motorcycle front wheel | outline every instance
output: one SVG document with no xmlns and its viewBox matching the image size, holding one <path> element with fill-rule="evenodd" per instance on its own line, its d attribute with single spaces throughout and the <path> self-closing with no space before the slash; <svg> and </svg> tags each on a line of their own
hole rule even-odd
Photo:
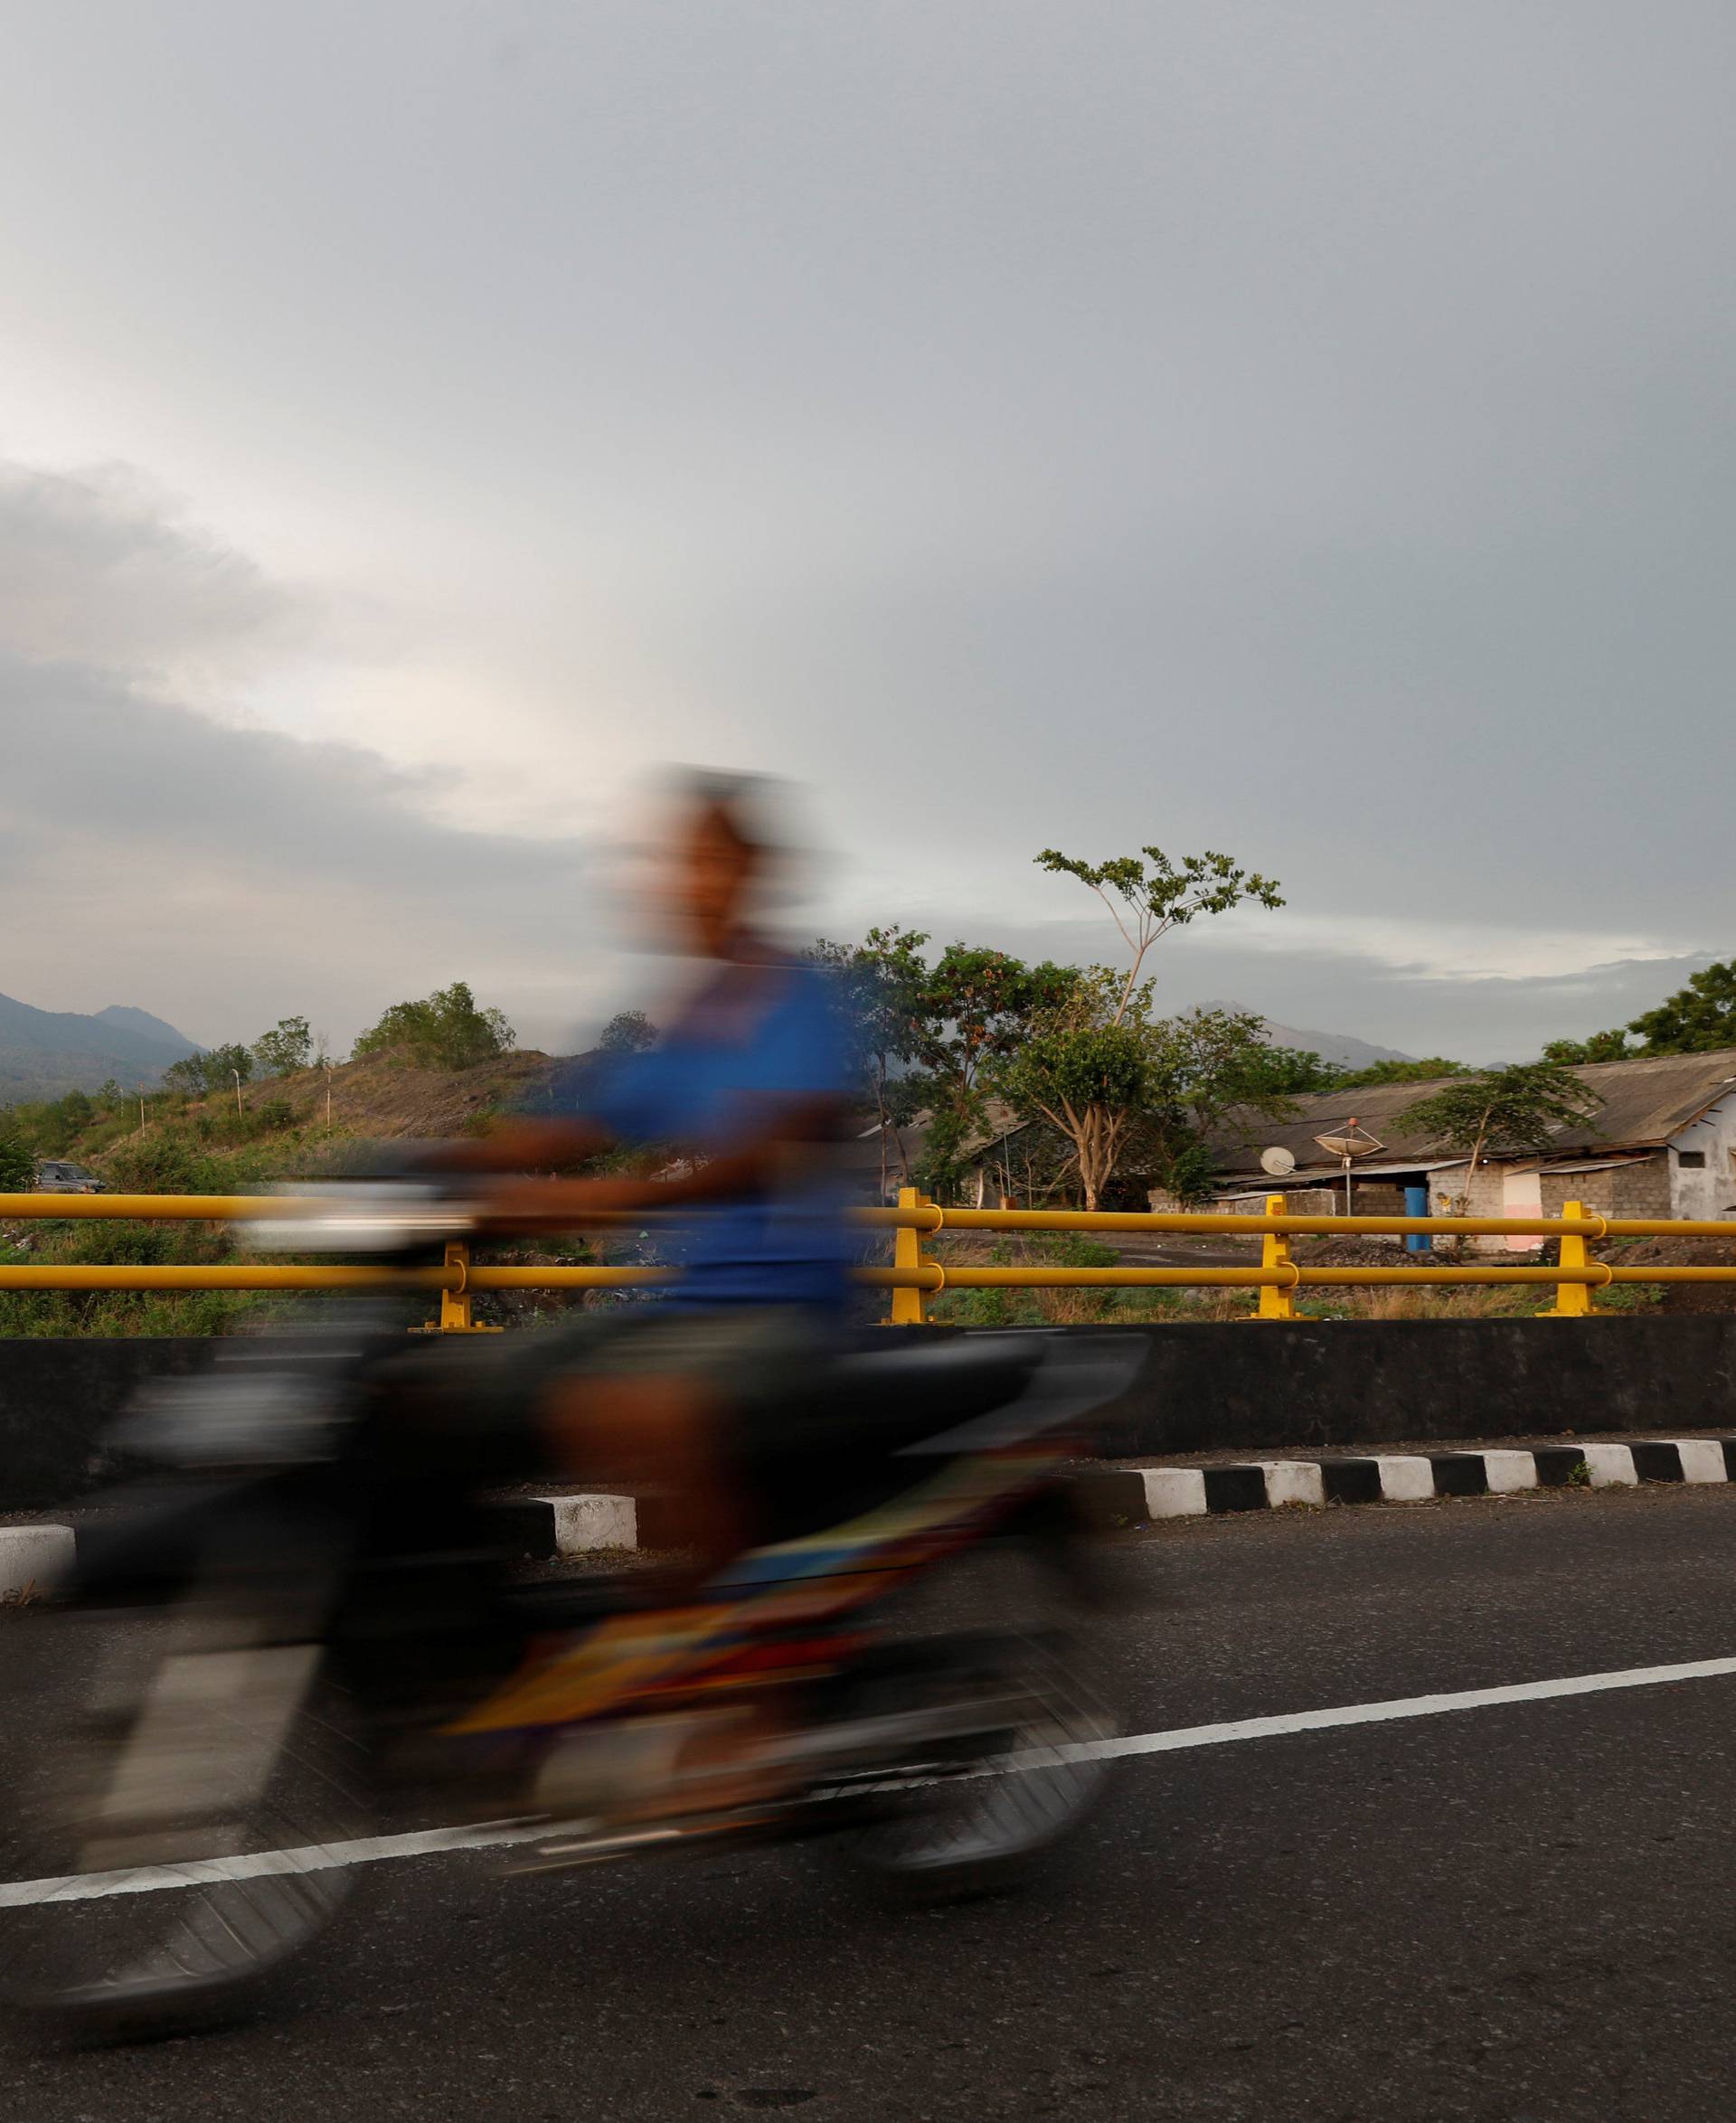
<svg viewBox="0 0 1736 2123">
<path fill-rule="evenodd" d="M 334 1850 L 370 1832 L 363 1750 L 347 1731 L 342 1697 L 324 1679 L 318 1646 L 252 1642 L 231 1617 L 220 1640 L 176 1618 L 72 1611 L 11 1622 L 12 1679 L 25 1669 L 27 1686 L 9 1689 L 6 1816 L 0 1841 L 0 1996 L 48 2033 L 81 2041 L 129 2040 L 182 2033 L 231 2020 L 254 2006 L 268 1978 L 324 1932 L 346 1897 L 349 1876 Z"/>
</svg>

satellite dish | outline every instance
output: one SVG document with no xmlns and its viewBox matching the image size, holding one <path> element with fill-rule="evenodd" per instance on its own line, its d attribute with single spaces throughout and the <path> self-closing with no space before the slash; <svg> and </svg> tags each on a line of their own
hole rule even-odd
<svg viewBox="0 0 1736 2123">
<path fill-rule="evenodd" d="M 1260 1160 L 1262 1170 L 1270 1175 L 1281 1177 L 1290 1175 L 1296 1169 L 1295 1155 L 1285 1146 L 1274 1146 L 1262 1150 Z"/>
<path fill-rule="evenodd" d="M 1342 1163 L 1345 1196 L 1345 1215 L 1353 1213 L 1352 1191 L 1353 1159 L 1379 1150 L 1385 1146 L 1360 1127 L 1353 1116 L 1348 1120 L 1342 1134 L 1315 1137 L 1314 1141 L 1330 1155 L 1338 1158 Z"/>
<path fill-rule="evenodd" d="M 1346 1162 L 1355 1157 L 1366 1156 L 1385 1147 L 1382 1143 L 1357 1127 L 1356 1122 L 1351 1121 L 1344 1134 L 1315 1137 L 1314 1141 L 1330 1155 Z"/>
</svg>

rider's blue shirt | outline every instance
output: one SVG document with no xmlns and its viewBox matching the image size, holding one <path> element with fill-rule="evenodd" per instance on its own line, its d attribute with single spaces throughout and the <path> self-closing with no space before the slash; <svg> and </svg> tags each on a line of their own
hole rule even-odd
<svg viewBox="0 0 1736 2123">
<path fill-rule="evenodd" d="M 719 1012 L 701 1009 L 644 1052 L 613 1058 L 570 1087 L 568 1102 L 626 1140 L 717 1156 L 760 1134 L 766 1108 L 790 1100 L 845 1099 L 849 1087 L 847 1044 L 830 977 L 811 965 L 795 962 L 769 968 L 764 992 Z M 679 1213 L 683 1227 L 658 1244 L 682 1272 L 664 1301 L 690 1308 L 750 1304 L 796 1305 L 837 1312 L 845 1301 L 853 1248 L 825 1145 L 791 1156 L 789 1175 L 760 1191 L 691 1205 Z"/>
</svg>

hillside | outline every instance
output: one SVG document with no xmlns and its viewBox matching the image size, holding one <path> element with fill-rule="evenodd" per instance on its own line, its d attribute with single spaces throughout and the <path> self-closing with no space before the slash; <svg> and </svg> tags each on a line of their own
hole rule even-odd
<svg viewBox="0 0 1736 2123">
<path fill-rule="evenodd" d="M 274 1117 L 281 1128 L 323 1130 L 327 1125 L 327 1092 L 329 1077 L 331 1128 L 337 1134 L 376 1139 L 450 1137 L 461 1133 L 482 1115 L 522 1107 L 534 1113 L 560 1061 L 535 1050 L 511 1052 L 465 1071 L 450 1071 L 407 1065 L 384 1053 L 335 1065 L 328 1071 L 315 1068 L 250 1083 L 243 1098 L 258 1117 L 271 1108 L 288 1109 Z M 232 1100 L 212 1099 L 188 1109 L 193 1116 L 205 1109 L 232 1112 Z"/>
<path fill-rule="evenodd" d="M 21 1099 L 57 1097 L 71 1090 L 94 1090 L 111 1079 L 127 1090 L 155 1085 L 169 1065 L 197 1049 L 173 1026 L 136 1007 L 112 1005 L 93 1014 L 45 1011 L 0 994 L 0 1105 Z"/>
<path fill-rule="evenodd" d="M 239 1113 L 232 1095 L 190 1101 L 169 1090 L 136 1096 L 74 1101 L 73 1114 L 54 1104 L 25 1109 L 36 1147 L 71 1157 L 94 1170 L 117 1192 L 230 1194 L 321 1173 L 354 1141 L 452 1137 L 474 1129 L 488 1117 L 511 1110 L 545 1111 L 556 1059 L 536 1052 L 506 1054 L 467 1070 L 448 1071 L 405 1065 L 382 1053 L 324 1070 L 311 1069 L 247 1084 Z M 295 1315 L 295 1302 L 266 1294 L 214 1290 L 192 1292 L 0 1292 L 0 1335 L 233 1333 Z M 196 1223 L 48 1221 L 0 1229 L 0 1262 L 95 1264 L 118 1259 L 152 1264 L 212 1264 L 245 1256 L 245 1232 Z"/>
</svg>

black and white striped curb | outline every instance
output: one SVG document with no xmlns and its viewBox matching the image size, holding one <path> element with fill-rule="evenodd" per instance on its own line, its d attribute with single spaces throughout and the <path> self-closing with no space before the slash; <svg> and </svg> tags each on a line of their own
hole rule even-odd
<svg viewBox="0 0 1736 2123">
<path fill-rule="evenodd" d="M 568 1494 L 496 1500 L 488 1507 L 518 1552 L 539 1559 L 605 1551 L 633 1551 L 639 1547 L 637 1500 L 631 1496 L 600 1494 Z M 0 1602 L 51 1597 L 72 1568 L 76 1558 L 76 1530 L 62 1524 L 0 1527 Z"/>
<path fill-rule="evenodd" d="M 1422 1501 L 1442 1496 L 1498 1495 L 1543 1486 L 1633 1486 L 1643 1481 L 1700 1484 L 1736 1480 L 1736 1438 L 1543 1445 L 1533 1448 L 1261 1460 L 1203 1467 L 1166 1466 L 1091 1469 L 1081 1477 L 1092 1515 L 1112 1525 L 1293 1505 Z"/>
</svg>

